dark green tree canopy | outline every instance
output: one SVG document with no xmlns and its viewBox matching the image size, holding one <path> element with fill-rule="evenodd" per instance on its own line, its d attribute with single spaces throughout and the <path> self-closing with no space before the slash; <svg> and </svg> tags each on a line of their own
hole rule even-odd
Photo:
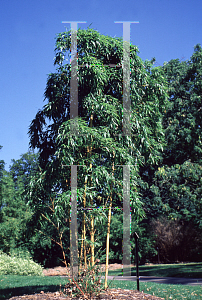
<svg viewBox="0 0 202 300">
<path fill-rule="evenodd" d="M 10 169 L 10 173 L 12 176 L 15 183 L 19 177 L 21 179 L 24 185 L 25 188 L 25 190 L 28 185 L 30 181 L 32 176 L 33 176 L 39 171 L 38 164 L 38 154 L 36 154 L 31 151 L 28 152 L 21 155 L 20 159 L 16 160 L 12 159 L 11 162 Z"/>
<path fill-rule="evenodd" d="M 185 220 L 191 221 L 201 227 L 202 208 L 201 199 L 201 183 L 202 169 L 201 165 L 187 161 L 181 165 L 176 164 L 170 167 L 167 166 L 159 167 L 157 172 L 155 174 L 153 185 L 151 186 L 151 190 L 153 194 L 153 201 L 146 204 L 148 211 L 151 215 L 153 212 L 153 217 L 158 217 L 162 215 L 174 220 L 180 219 Z"/>
<path fill-rule="evenodd" d="M 31 217 L 31 212 L 30 208 L 26 204 L 23 196 L 24 186 L 19 176 L 15 184 L 12 177 L 10 173 L 4 170 L 2 180 L 2 197 L 0 205 L 1 206 L 0 215 L 0 248 L 7 253 L 12 249 L 18 246 L 23 246 L 23 242 L 25 242 L 25 237 L 24 235 L 26 231 L 26 226 L 28 221 Z"/>
<path fill-rule="evenodd" d="M 167 142 L 167 146 L 164 152 L 164 163 L 169 165 L 176 164 L 180 164 L 190 159 L 193 162 L 201 162 L 202 146 L 201 138 L 202 110 L 201 92 L 202 90 L 202 49 L 200 45 L 194 47 L 194 52 L 190 60 L 186 61 L 172 60 L 168 63 L 164 65 L 163 69 L 169 85 L 169 100 L 170 106 L 165 115 L 164 116 L 164 122 L 165 134 Z"/>
</svg>

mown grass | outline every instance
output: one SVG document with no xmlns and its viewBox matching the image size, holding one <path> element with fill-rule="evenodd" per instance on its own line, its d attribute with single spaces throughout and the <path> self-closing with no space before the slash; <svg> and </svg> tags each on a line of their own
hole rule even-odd
<svg viewBox="0 0 202 300">
<path fill-rule="evenodd" d="M 29 294 L 40 293 L 40 291 L 49 292 L 55 292 L 60 290 L 60 283 L 61 285 L 61 290 L 67 282 L 67 278 L 55 277 L 56 276 L 50 277 L 30 276 L 26 276 L 8 275 L 4 276 L 0 275 L 0 300 L 8 299 L 13 296 L 17 296 L 25 294 Z M 144 291 L 144 293 L 157 296 L 165 299 L 166 300 L 171 300 L 191 299 L 197 300 L 202 299 L 202 287 L 200 286 L 169 285 L 163 284 L 151 283 L 140 282 L 140 291 Z M 120 288 L 124 289 L 137 290 L 136 282 L 132 281 L 124 281 L 116 280 L 112 281 L 108 280 L 109 288 Z"/>
<path fill-rule="evenodd" d="M 30 276 L 10 275 L 0 275 L 0 300 L 7 299 L 8 299 L 13 296 L 19 296 L 25 294 L 29 294 L 40 293 L 41 291 L 48 292 L 55 292 L 60 290 L 60 283 L 63 287 L 67 282 L 67 279 L 58 277 L 38 276 Z"/>
<path fill-rule="evenodd" d="M 202 299 L 202 288 L 201 286 L 175 285 L 159 284 L 151 282 L 140 282 L 140 291 L 144 291 L 144 293 L 157 296 L 165 299 L 166 300 L 182 300 L 180 299 L 187 300 L 198 300 Z M 114 280 L 110 286 L 110 288 L 120 288 L 125 289 L 136 290 L 137 287 L 136 282 L 130 281 L 126 281 Z"/>
<path fill-rule="evenodd" d="M 171 264 L 143 265 L 139 266 L 139 275 L 142 276 L 150 276 L 165 277 L 169 277 L 190 278 L 202 278 L 202 263 L 185 263 L 181 264 Z M 122 277 L 122 269 L 117 269 L 119 270 L 109 271 L 108 275 L 115 276 L 121 275 Z M 131 274 L 132 276 L 136 276 L 136 268 L 131 268 Z"/>
</svg>

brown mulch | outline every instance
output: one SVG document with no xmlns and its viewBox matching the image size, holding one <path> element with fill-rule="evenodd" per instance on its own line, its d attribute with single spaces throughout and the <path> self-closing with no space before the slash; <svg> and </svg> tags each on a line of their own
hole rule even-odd
<svg viewBox="0 0 202 300">
<path fill-rule="evenodd" d="M 110 289 L 106 291 L 102 291 L 104 292 L 98 297 L 93 297 L 90 299 L 103 300 L 132 300 L 160 300 L 164 300 L 164 298 L 161 298 L 147 294 L 138 291 L 122 289 L 118 288 L 119 289 Z M 30 295 L 26 295 L 15 297 L 10 298 L 9 300 L 19 300 L 23 299 L 34 300 L 65 300 L 63 299 L 70 300 L 80 300 L 85 298 L 79 297 L 70 297 L 66 296 L 66 297 L 61 293 L 60 292 L 50 293 L 46 293 L 40 292 L 42 293 Z M 89 299 L 91 298 L 86 298 Z"/>
<path fill-rule="evenodd" d="M 67 276 L 67 269 L 64 267 L 58 266 L 60 267 L 56 267 L 51 269 L 45 269 L 43 270 L 43 274 L 46 276 Z M 120 269 L 122 268 L 122 264 L 119 264 L 115 263 L 113 264 L 109 264 L 108 270 L 113 270 Z M 100 267 L 101 265 L 101 271 L 105 272 L 105 264 L 101 264 Z M 131 264 L 131 267 L 133 267 L 136 265 Z M 69 272 L 69 267 L 68 270 Z"/>
<path fill-rule="evenodd" d="M 119 289 L 109 289 L 105 291 L 103 291 L 99 297 L 93 297 L 90 299 L 113 300 L 127 300 L 141 300 L 145 299 L 150 300 L 162 300 L 165 298 L 161 298 L 147 294 L 144 294 L 146 293 L 135 290 L 131 290 L 123 289 L 117 288 Z M 74 297 L 66 296 L 61 292 L 48 293 L 44 293 L 42 290 L 40 293 L 31 295 L 16 296 L 9 299 L 10 300 L 19 300 L 23 299 L 34 300 L 65 300 L 63 299 L 70 300 L 76 300 L 83 299 L 85 298 L 78 297 Z M 44 275 L 47 276 L 63 276 L 67 275 L 67 271 L 66 268 L 62 267 L 54 267 L 56 268 L 43 270 Z M 122 264 L 110 264 L 109 266 L 109 270 L 113 270 L 122 268 Z M 101 270 L 105 270 L 104 265 L 101 265 Z M 132 267 L 135 265 L 131 265 Z"/>
</svg>

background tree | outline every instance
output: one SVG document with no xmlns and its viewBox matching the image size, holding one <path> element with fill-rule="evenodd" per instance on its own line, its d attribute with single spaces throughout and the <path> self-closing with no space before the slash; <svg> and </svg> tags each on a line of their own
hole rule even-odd
<svg viewBox="0 0 202 300">
<path fill-rule="evenodd" d="M 39 173 L 39 169 L 37 169 L 37 155 L 31 152 L 27 152 L 21 156 L 17 161 L 13 159 L 9 168 L 9 172 L 3 170 L 4 163 L 2 162 L 0 185 L 0 208 L 1 206 L 0 215 L 0 227 L 1 233 L 0 237 L 1 245 L 1 250 L 7 253 L 19 248 L 24 251 L 28 250 L 34 259 L 36 261 L 48 266 L 55 266 L 55 264 L 60 264 L 61 256 L 58 256 L 58 247 L 46 237 L 36 230 L 38 225 L 37 210 L 36 210 L 28 204 L 29 194 L 29 186 L 31 178 Z M 44 224 L 48 233 L 48 224 Z"/>
<path fill-rule="evenodd" d="M 25 236 L 26 232 L 26 225 L 28 221 L 31 217 L 31 210 L 26 204 L 23 198 L 23 185 L 19 178 L 18 179 L 15 185 L 9 172 L 5 171 L 4 170 L 2 180 L 2 197 L 1 201 L 0 224 L 0 246 L 3 251 L 8 254 L 12 249 L 19 247 L 26 248 L 26 240 Z"/>
<path fill-rule="evenodd" d="M 201 183 L 200 179 L 201 173 L 201 89 L 202 85 L 201 76 L 202 48 L 198 45 L 194 48 L 194 52 L 190 60 L 181 62 L 177 59 L 164 64 L 163 68 L 168 85 L 169 104 L 163 115 L 163 124 L 165 132 L 166 145 L 162 154 L 162 159 L 158 166 L 143 166 L 140 171 L 142 182 L 141 188 L 142 198 L 147 218 L 147 221 L 144 220 L 140 226 L 148 226 L 152 220 L 158 220 L 161 216 L 167 218 L 169 224 L 170 220 L 178 222 L 183 222 L 183 232 L 186 232 L 185 227 L 188 228 L 187 223 L 191 224 L 189 230 L 193 232 L 193 239 L 191 244 L 195 246 L 194 237 L 196 231 L 200 240 L 201 234 Z M 190 257 L 185 259 L 191 260 L 192 258 L 199 259 L 201 251 L 197 247 L 193 246 L 196 250 L 194 255 L 190 250 Z"/>
<path fill-rule="evenodd" d="M 33 151 L 28 151 L 20 156 L 20 159 L 14 160 L 16 159 L 12 159 L 11 161 L 11 165 L 9 167 L 9 172 L 12 177 L 15 184 L 20 177 L 22 182 L 23 182 L 25 190 L 25 193 L 32 177 L 39 171 L 38 160 L 38 153 L 34 153 Z"/>
<path fill-rule="evenodd" d="M 166 164 L 170 166 L 174 164 L 181 164 L 190 159 L 193 162 L 201 162 L 202 146 L 201 137 L 202 133 L 201 130 L 202 116 L 201 112 L 202 108 L 201 103 L 202 79 L 202 49 L 200 45 L 195 45 L 194 52 L 190 59 L 191 60 L 181 62 L 177 59 L 164 64 L 163 69 L 170 88 L 168 90 L 170 106 L 164 115 L 164 121 L 165 134 L 167 142 L 167 146 L 164 152 L 164 160 L 163 164 Z"/>
</svg>

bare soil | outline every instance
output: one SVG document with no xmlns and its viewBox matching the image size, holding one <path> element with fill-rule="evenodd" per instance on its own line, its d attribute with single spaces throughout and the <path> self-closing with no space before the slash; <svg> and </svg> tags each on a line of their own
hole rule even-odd
<svg viewBox="0 0 202 300">
<path fill-rule="evenodd" d="M 48 269 L 44 269 L 43 271 L 43 274 L 46 276 L 63 276 L 67 275 L 67 269 L 64 267 L 59 267 L 61 266 L 57 267 L 50 269 L 52 268 Z M 116 263 L 114 264 L 109 264 L 109 266 L 108 270 L 113 270 L 120 269 L 122 268 L 122 264 L 118 264 Z M 105 270 L 105 264 L 101 264 L 101 271 L 104 272 Z M 131 264 L 131 267 L 133 267 L 136 265 Z M 68 270 L 69 272 L 69 267 Z"/>
</svg>

